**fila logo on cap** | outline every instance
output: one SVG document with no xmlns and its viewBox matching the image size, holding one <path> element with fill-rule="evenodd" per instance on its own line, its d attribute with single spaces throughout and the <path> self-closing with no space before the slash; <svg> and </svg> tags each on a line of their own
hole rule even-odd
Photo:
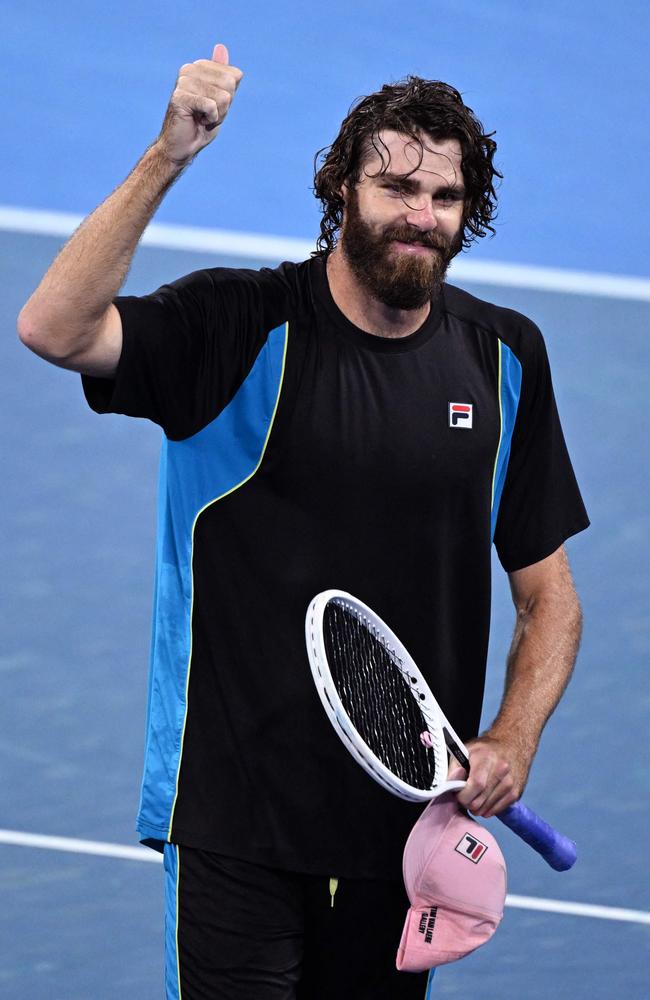
<svg viewBox="0 0 650 1000">
<path fill-rule="evenodd" d="M 465 834 L 454 850 L 459 853 L 474 863 L 477 864 L 488 849 L 486 844 L 484 844 L 474 837 L 469 834 Z"/>
<path fill-rule="evenodd" d="M 449 426 L 453 428 L 458 428 L 471 429 L 473 420 L 473 404 L 465 403 L 449 402 Z"/>
</svg>

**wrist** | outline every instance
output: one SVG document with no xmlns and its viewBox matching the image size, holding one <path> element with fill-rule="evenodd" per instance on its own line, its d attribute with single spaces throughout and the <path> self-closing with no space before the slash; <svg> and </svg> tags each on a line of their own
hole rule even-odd
<svg viewBox="0 0 650 1000">
<path fill-rule="evenodd" d="M 142 159 L 141 163 L 155 170 L 166 183 L 173 182 L 191 162 L 195 154 L 189 156 L 184 159 L 176 159 L 171 156 L 163 140 L 159 136 L 146 151 Z"/>
<path fill-rule="evenodd" d="M 498 719 L 482 734 L 481 738 L 498 744 L 505 752 L 509 756 L 532 761 L 537 750 L 541 733 L 535 728 L 521 724 L 515 725 L 505 722 L 501 723 Z"/>
</svg>

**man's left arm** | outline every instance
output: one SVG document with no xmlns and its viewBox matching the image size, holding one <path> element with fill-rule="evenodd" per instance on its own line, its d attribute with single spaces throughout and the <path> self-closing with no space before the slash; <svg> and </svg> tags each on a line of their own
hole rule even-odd
<svg viewBox="0 0 650 1000">
<path fill-rule="evenodd" d="M 521 797 L 544 726 L 560 700 L 572 673 L 581 637 L 582 614 L 564 547 L 560 546 L 553 554 L 534 564 L 508 574 L 517 617 L 514 634 L 507 662 L 505 689 L 498 715 L 486 732 L 468 744 L 471 761 L 471 771 L 467 784 L 458 795 L 458 802 L 476 815 L 487 817 L 497 814 Z"/>
</svg>

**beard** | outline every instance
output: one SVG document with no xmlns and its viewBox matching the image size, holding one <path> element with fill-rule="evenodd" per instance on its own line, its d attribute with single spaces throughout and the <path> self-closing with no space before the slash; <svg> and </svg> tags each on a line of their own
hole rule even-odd
<svg viewBox="0 0 650 1000">
<path fill-rule="evenodd" d="M 412 310 L 421 308 L 429 301 L 439 295 L 450 262 L 463 246 L 461 229 L 452 240 L 436 232 L 422 232 L 410 226 L 388 228 L 377 232 L 360 215 L 356 192 L 351 191 L 347 202 L 345 224 L 340 237 L 341 248 L 352 271 L 359 282 L 372 296 L 390 308 Z M 396 251 L 391 245 L 392 241 L 419 245 L 429 248 L 432 252 L 425 255 Z"/>
</svg>

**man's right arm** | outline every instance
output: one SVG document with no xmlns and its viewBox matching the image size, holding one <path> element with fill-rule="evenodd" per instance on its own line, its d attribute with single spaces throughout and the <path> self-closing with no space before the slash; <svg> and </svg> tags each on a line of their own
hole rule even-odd
<svg viewBox="0 0 650 1000">
<path fill-rule="evenodd" d="M 119 312 L 112 302 L 124 281 L 139 240 L 166 192 L 198 152 L 213 139 L 225 117 L 243 74 L 240 70 L 228 64 L 228 51 L 224 45 L 216 45 L 211 60 L 200 60 L 182 67 L 159 136 L 124 182 L 86 219 L 64 247 L 19 315 L 18 330 L 21 341 L 40 356 L 59 366 L 90 375 L 109 378 L 115 374 L 122 349 L 122 327 Z"/>
</svg>

